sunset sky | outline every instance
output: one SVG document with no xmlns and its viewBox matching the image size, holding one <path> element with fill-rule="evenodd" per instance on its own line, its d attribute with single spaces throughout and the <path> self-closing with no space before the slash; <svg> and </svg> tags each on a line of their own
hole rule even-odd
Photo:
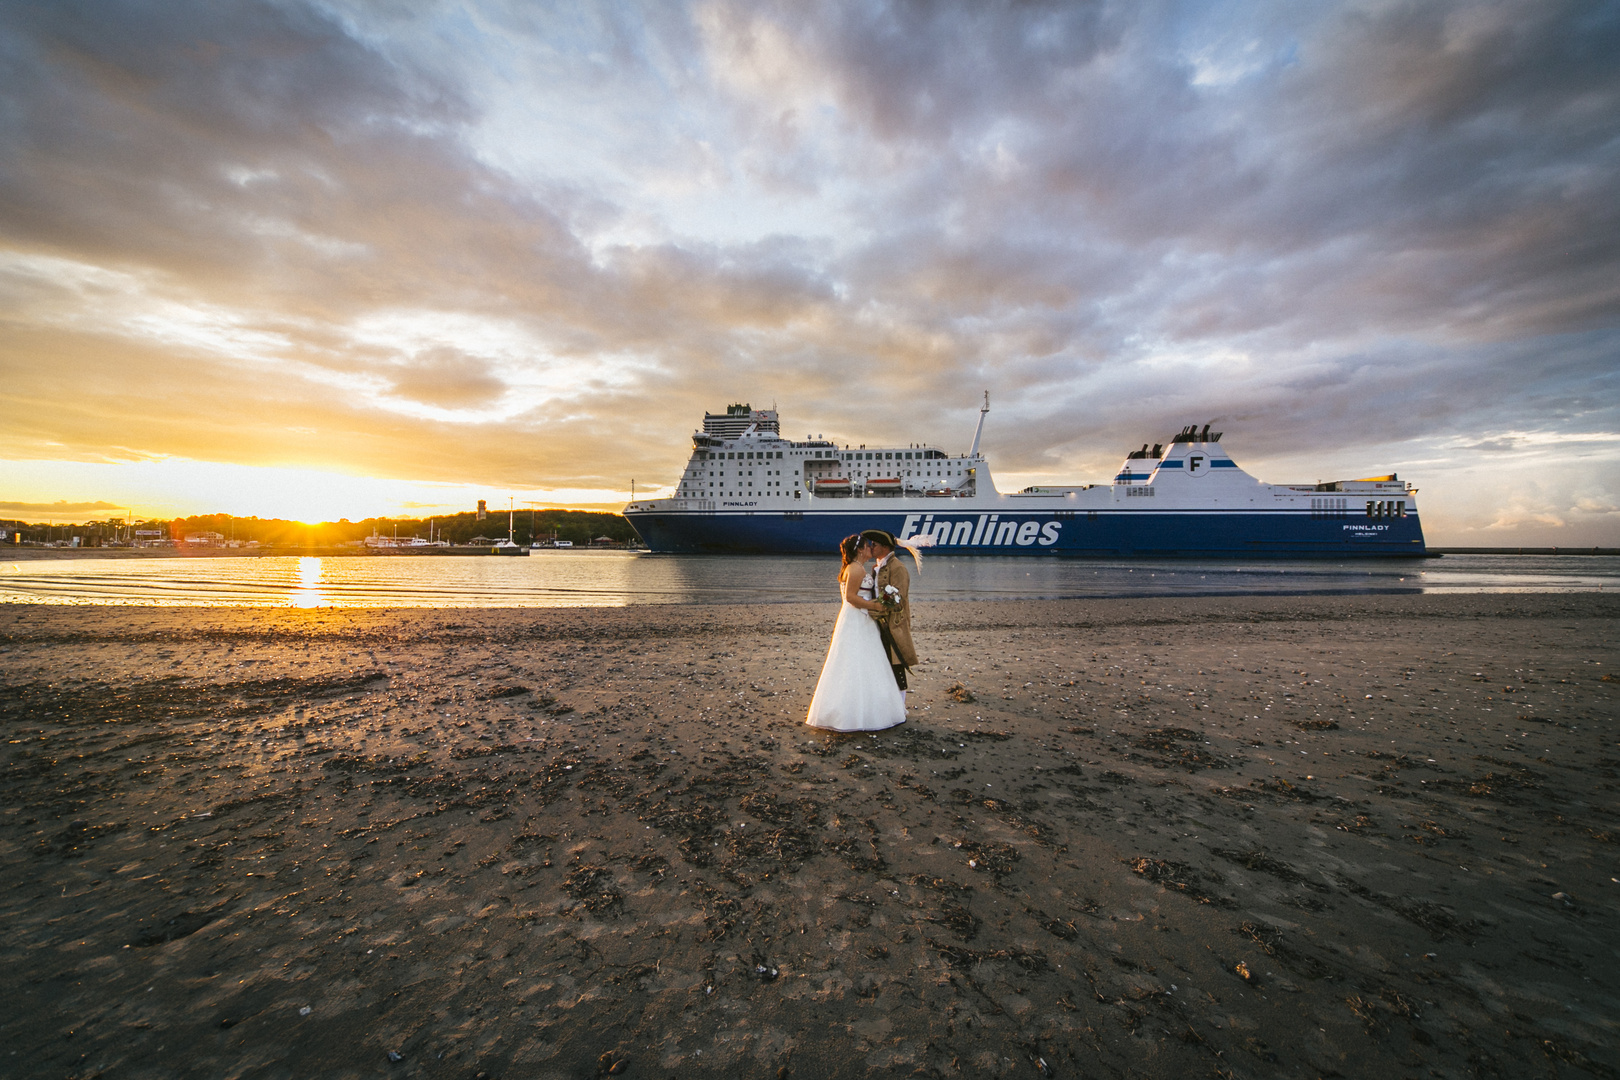
<svg viewBox="0 0 1620 1080">
<path fill-rule="evenodd" d="M 780 408 L 784 435 L 967 449 L 983 390 L 993 402 L 983 445 L 1003 487 L 1108 480 L 1126 450 L 1211 421 L 1238 463 L 1264 481 L 1299 482 L 1396 472 L 1418 484 L 1430 543 L 1620 545 L 1620 3 L 1548 0 L 1365 2 L 842 3 L 220 2 L 17 2 L 0 5 L 0 516 L 37 519 L 224 512 L 313 519 L 468 510 L 476 499 L 618 508 L 630 493 L 673 483 L 703 414 L 737 401 Z"/>
</svg>

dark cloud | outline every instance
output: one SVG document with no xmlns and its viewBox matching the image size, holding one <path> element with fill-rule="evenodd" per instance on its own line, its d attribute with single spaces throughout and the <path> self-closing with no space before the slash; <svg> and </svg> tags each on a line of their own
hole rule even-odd
<svg viewBox="0 0 1620 1080">
<path fill-rule="evenodd" d="M 336 22 L 303 5 L 182 3 L 9 5 L 10 45 L 4 93 L 14 104 L 5 121 L 6 154 L 0 177 L 6 205 L 5 234 L 14 242 L 70 250 L 82 255 L 184 270 L 231 271 L 249 254 L 264 254 L 276 240 L 255 227 L 277 218 L 292 229 L 330 203 L 319 196 L 385 141 L 410 142 L 409 134 L 465 118 L 465 110 L 443 86 L 420 85 L 347 36 Z"/>
<path fill-rule="evenodd" d="M 926 141 L 935 157 L 898 196 L 878 209 L 910 225 L 953 226 L 981 252 L 1056 237 L 1073 251 L 1129 252 L 1133 263 L 1119 284 L 1130 286 L 1173 268 L 1173 278 L 1130 309 L 1135 326 L 1193 342 L 1242 330 L 1274 330 L 1297 340 L 1347 332 L 1372 315 L 1386 329 L 1412 333 L 1438 328 L 1479 337 L 1581 330 L 1612 323 L 1620 227 L 1613 116 L 1620 112 L 1620 85 L 1612 59 L 1620 49 L 1616 6 L 1527 3 L 1498 5 L 1396 4 L 1377 8 L 1235 9 L 1229 38 L 1253 38 L 1260 60 L 1225 83 L 1203 87 L 1173 28 L 1146 10 L 1064 5 L 1043 19 L 1039 9 L 901 5 L 860 21 L 827 17 L 811 37 L 854 113 L 877 139 Z M 993 141 L 1016 164 L 1003 175 L 984 148 Z M 923 262 L 930 252 L 906 235 L 907 256 Z M 889 55 L 891 25 L 908 43 Z"/>
</svg>

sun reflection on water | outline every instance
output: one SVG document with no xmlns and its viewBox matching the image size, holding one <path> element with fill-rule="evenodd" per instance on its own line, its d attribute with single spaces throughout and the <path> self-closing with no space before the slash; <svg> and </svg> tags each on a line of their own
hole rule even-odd
<svg viewBox="0 0 1620 1080">
<path fill-rule="evenodd" d="M 309 608 L 324 606 L 327 602 L 320 588 L 323 572 L 323 559 L 316 557 L 303 557 L 298 560 L 298 581 L 290 596 L 289 602 L 292 607 Z"/>
</svg>

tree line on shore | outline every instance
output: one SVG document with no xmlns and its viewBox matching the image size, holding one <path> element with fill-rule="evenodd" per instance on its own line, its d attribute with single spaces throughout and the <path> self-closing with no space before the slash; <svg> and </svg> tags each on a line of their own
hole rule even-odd
<svg viewBox="0 0 1620 1080">
<path fill-rule="evenodd" d="M 71 543 L 76 536 L 81 547 L 96 547 L 155 541 L 184 542 L 188 536 L 216 534 L 226 542 L 282 548 L 334 547 L 353 543 L 373 535 L 430 538 L 464 546 L 476 538 L 505 539 L 507 532 L 507 514 L 491 511 L 483 521 L 472 511 L 430 518 L 373 518 L 312 524 L 289 520 L 216 514 L 141 521 L 105 520 L 71 524 L 0 521 L 5 543 Z M 583 546 L 603 536 L 623 543 L 635 538 L 634 529 L 622 515 L 609 512 L 540 509 L 519 511 L 513 518 L 513 540 L 522 545 L 556 539 Z"/>
</svg>

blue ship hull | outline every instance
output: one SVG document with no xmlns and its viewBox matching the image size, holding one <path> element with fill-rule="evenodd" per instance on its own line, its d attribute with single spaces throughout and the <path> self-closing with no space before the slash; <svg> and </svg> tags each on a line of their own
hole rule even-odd
<svg viewBox="0 0 1620 1080">
<path fill-rule="evenodd" d="M 1308 557 L 1312 558 L 1423 557 L 1427 555 L 1418 515 L 1373 519 L 1317 516 L 1308 511 L 1115 511 L 1081 512 L 1009 510 L 941 513 L 887 512 L 871 504 L 876 500 L 858 500 L 866 505 L 804 512 L 758 510 L 751 512 L 642 511 L 626 515 L 653 552 L 692 554 L 832 553 L 844 536 L 866 529 L 882 529 L 904 538 L 926 531 L 937 540 L 930 553 L 967 555 L 1105 557 Z"/>
</svg>

